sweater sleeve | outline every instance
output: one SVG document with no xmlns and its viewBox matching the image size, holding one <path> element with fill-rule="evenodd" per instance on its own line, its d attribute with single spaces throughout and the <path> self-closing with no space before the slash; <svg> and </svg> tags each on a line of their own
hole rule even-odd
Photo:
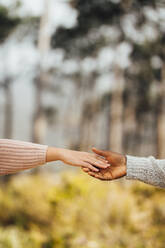
<svg viewBox="0 0 165 248">
<path fill-rule="evenodd" d="M 153 157 L 152 156 L 147 158 L 143 157 L 141 157 L 127 156 L 127 173 L 126 177 L 127 179 L 131 179 L 138 180 L 151 185 L 156 186 L 163 188 L 165 188 L 165 159 L 161 160 L 156 159 Z"/>
<path fill-rule="evenodd" d="M 20 171 L 33 168 L 46 163 L 46 155 L 47 147 L 46 145 L 34 144 L 33 143 L 14 140 L 4 139 L 0 139 L 0 175 L 3 175 L 15 173 L 19 171 Z"/>
</svg>

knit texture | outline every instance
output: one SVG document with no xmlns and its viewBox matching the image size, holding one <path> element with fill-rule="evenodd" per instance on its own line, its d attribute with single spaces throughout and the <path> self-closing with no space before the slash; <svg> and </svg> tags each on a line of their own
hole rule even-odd
<svg viewBox="0 0 165 248">
<path fill-rule="evenodd" d="M 163 188 L 165 188 L 165 160 L 158 160 L 151 156 L 147 158 L 143 157 L 139 157 L 131 156 L 127 155 L 127 173 L 126 178 L 129 179 L 139 180 L 145 183 Z"/>
<path fill-rule="evenodd" d="M 0 139 L 0 175 L 4 175 L 18 172 L 24 170 L 33 168 L 46 163 L 46 156 L 47 146 L 43 145 L 35 144 L 28 142 L 19 141 L 15 140 L 4 139 Z"/>
</svg>

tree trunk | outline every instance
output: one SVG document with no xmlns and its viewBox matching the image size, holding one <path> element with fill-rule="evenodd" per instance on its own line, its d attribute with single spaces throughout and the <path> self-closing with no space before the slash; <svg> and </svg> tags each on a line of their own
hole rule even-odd
<svg viewBox="0 0 165 248">
<path fill-rule="evenodd" d="M 114 151 L 121 152 L 122 154 L 123 148 L 123 104 L 123 100 L 124 82 L 123 75 L 121 70 L 117 68 L 115 72 L 116 87 L 112 95 L 111 103 L 110 108 L 110 146 L 109 148 Z"/>
<path fill-rule="evenodd" d="M 6 80 L 5 78 L 4 87 L 5 98 L 4 115 L 4 138 L 11 139 L 12 137 L 12 132 L 13 116 L 13 109 L 12 111 L 13 101 L 11 87 L 11 82 L 9 78 L 7 78 Z"/>
<path fill-rule="evenodd" d="M 165 158 L 165 64 L 162 69 L 162 78 L 160 84 L 160 92 L 158 104 L 159 106 L 158 116 L 157 123 L 157 154 L 158 158 Z"/>
<path fill-rule="evenodd" d="M 36 89 L 35 104 L 36 110 L 34 114 L 33 123 L 33 127 L 32 138 L 33 142 L 38 143 L 43 143 L 44 141 L 46 126 L 46 119 L 44 111 L 44 107 L 42 102 L 42 98 L 43 90 L 47 80 L 47 72 L 45 68 L 46 57 L 47 57 L 50 47 L 50 41 L 51 37 L 50 30 L 49 13 L 51 0 L 45 0 L 45 3 L 43 15 L 41 17 L 39 35 L 38 44 L 38 48 L 40 57 L 39 68 L 40 72 L 36 80 Z"/>
<path fill-rule="evenodd" d="M 95 120 L 98 109 L 98 105 L 95 98 L 95 78 L 92 74 L 91 77 L 90 77 L 85 80 L 87 84 L 83 84 L 83 92 L 82 90 L 83 97 L 82 110 L 82 114 L 80 119 L 79 128 L 79 134 L 80 146 L 81 150 L 89 150 L 91 149 L 91 145 L 93 144 L 96 137 L 96 125 Z"/>
<path fill-rule="evenodd" d="M 11 85 L 11 80 L 10 78 L 6 78 L 4 81 L 4 83 L 2 84 L 4 91 L 5 98 L 4 113 L 4 124 L 3 135 L 4 139 L 10 139 L 12 138 L 13 128 L 13 99 Z M 1 177 L 0 181 L 3 181 L 1 182 L 6 183 L 11 179 L 12 175 L 8 175 L 7 177 L 3 176 Z"/>
<path fill-rule="evenodd" d="M 51 0 L 45 0 L 45 3 L 43 15 L 41 16 L 40 25 L 39 35 L 38 44 L 38 49 L 40 57 L 39 66 L 39 74 L 35 81 L 36 85 L 36 89 L 35 104 L 35 108 L 36 108 L 33 119 L 33 123 L 32 140 L 34 143 L 38 143 L 43 144 L 44 142 L 45 135 L 46 131 L 46 118 L 45 114 L 44 107 L 42 100 L 43 91 L 45 87 L 47 80 L 47 69 L 45 68 L 46 58 L 47 58 L 50 47 L 50 43 L 51 35 L 50 30 L 49 13 Z M 37 168 L 32 171 L 36 173 L 40 170 Z"/>
<path fill-rule="evenodd" d="M 42 77 L 36 79 L 36 85 L 35 94 L 36 92 L 35 102 L 36 110 L 34 115 L 33 124 L 33 128 L 32 139 L 34 143 L 43 143 L 45 135 L 46 121 L 45 113 L 44 112 L 44 108 L 42 102 L 42 94 L 43 88 L 42 90 L 43 84 L 43 82 Z"/>
<path fill-rule="evenodd" d="M 132 81 L 127 81 L 127 88 L 124 89 L 124 90 L 126 94 L 124 113 L 124 120 L 123 145 L 123 153 L 128 154 L 134 154 L 136 155 L 138 151 L 139 139 L 140 134 L 138 132 L 138 122 L 136 118 L 136 96 L 134 93 L 133 88 Z"/>
</svg>

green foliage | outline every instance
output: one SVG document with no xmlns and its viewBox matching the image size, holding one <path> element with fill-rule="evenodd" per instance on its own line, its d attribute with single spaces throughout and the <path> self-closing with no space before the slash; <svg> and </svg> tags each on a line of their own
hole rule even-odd
<svg viewBox="0 0 165 248">
<path fill-rule="evenodd" d="M 101 182 L 79 173 L 68 172 L 54 176 L 50 175 L 42 176 L 15 176 L 5 185 L 1 184 L 0 197 L 0 248 L 24 248 L 22 247 L 31 248 L 70 248 L 110 248 L 134 248 L 151 247 L 163 248 L 165 240 L 165 231 L 164 191 L 141 183 L 105 182 Z"/>
<path fill-rule="evenodd" d="M 0 42 L 3 42 L 13 29 L 20 23 L 20 19 L 17 17 L 13 17 L 9 16 L 9 12 L 8 8 L 4 7 L 5 6 L 0 5 L 0 24 L 1 22 L 0 29 Z"/>
<path fill-rule="evenodd" d="M 90 1 L 86 0 L 72 1 L 72 4 L 79 14 L 76 26 L 70 29 L 65 28 L 61 27 L 57 30 L 59 31 L 53 35 L 52 40 L 52 47 L 60 47 L 64 48 L 67 52 L 67 54 L 71 54 L 71 56 L 78 56 L 82 57 L 89 56 L 94 56 L 97 51 L 101 47 L 105 45 L 104 37 L 98 33 L 102 25 L 113 25 L 111 24 L 119 25 L 120 20 L 120 16 L 124 15 L 124 7 L 119 3 L 114 3 L 111 1 L 103 0 L 99 1 L 94 0 Z M 94 38 L 95 34 L 90 38 L 87 36 L 91 36 L 92 32 L 97 33 L 96 38 Z"/>
<path fill-rule="evenodd" d="M 59 27 L 58 31 L 53 35 L 52 40 L 52 45 L 54 48 L 58 47 L 66 49 L 67 54 L 71 54 L 71 56 L 80 56 L 78 57 L 94 56 L 98 50 L 104 46 L 112 45 L 112 41 L 111 38 L 105 39 L 105 36 L 100 31 L 102 27 L 115 27 L 120 35 L 115 42 L 117 44 L 123 41 L 129 41 L 130 43 L 134 43 L 131 39 L 127 37 L 123 28 L 123 17 L 129 14 L 137 18 L 137 32 L 141 32 L 140 29 L 144 24 L 148 23 L 143 13 L 143 8 L 147 6 L 153 8 L 160 6 L 158 1 L 154 0 L 150 1 L 142 0 L 141 1 L 135 0 L 122 1 L 100 0 L 72 0 L 71 2 L 73 7 L 77 10 L 78 14 L 77 25 L 69 29 L 63 27 Z"/>
<path fill-rule="evenodd" d="M 155 96 L 151 99 L 151 93 L 153 85 L 157 84 L 157 88 L 159 88 L 159 83 L 162 79 L 162 66 L 159 68 L 154 68 L 151 62 L 154 56 L 160 59 L 163 63 L 165 55 L 164 44 L 164 29 L 162 28 L 163 22 L 160 17 L 157 21 L 152 21 L 147 17 L 146 12 L 150 10 L 158 14 L 160 6 L 163 10 L 164 6 L 161 1 L 133 0 L 120 1 L 104 0 L 72 0 L 71 3 L 78 13 L 77 24 L 70 29 L 61 27 L 56 31 L 52 38 L 52 47 L 56 48 L 60 47 L 66 51 L 66 57 L 75 57 L 81 60 L 87 57 L 91 57 L 95 58 L 99 52 L 103 47 L 115 47 L 119 45 L 123 42 L 129 43 L 132 49 L 130 56 L 131 65 L 124 71 L 124 77 L 126 84 L 125 91 L 125 95 L 127 95 L 127 103 L 125 106 L 132 104 L 132 94 L 135 100 L 134 109 L 138 122 L 142 121 L 144 115 L 151 112 L 155 113 L 158 112 L 157 102 L 160 100 L 159 94 L 155 92 Z M 144 37 L 141 42 L 132 35 L 127 31 L 127 25 L 134 27 L 134 31 Z M 151 28 L 159 34 L 153 38 L 145 38 L 145 28 Z M 106 35 L 110 29 L 115 30 L 118 34 L 115 38 L 115 33 L 108 36 Z M 101 74 L 105 74 L 104 70 Z M 123 22 L 127 19 L 126 23 Z"/>
</svg>

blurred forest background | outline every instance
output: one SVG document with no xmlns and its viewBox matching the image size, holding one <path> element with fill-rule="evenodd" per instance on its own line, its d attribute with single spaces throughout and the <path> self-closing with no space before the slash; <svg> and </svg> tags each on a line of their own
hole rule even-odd
<svg viewBox="0 0 165 248">
<path fill-rule="evenodd" d="M 50 0 L 0 0 L 0 137 L 16 139 L 80 150 L 90 150 L 92 146 L 140 156 L 154 155 L 158 158 L 165 158 L 165 8 L 165 2 L 161 0 Z M 0 248 L 40 248 L 138 248 L 149 247 L 164 248 L 165 238 L 165 210 L 163 205 L 165 198 L 163 191 L 143 184 L 123 182 L 105 183 L 89 178 L 78 171 L 58 172 L 47 166 L 36 173 L 24 173 L 14 176 L 2 178 L 0 190 Z"/>
</svg>

